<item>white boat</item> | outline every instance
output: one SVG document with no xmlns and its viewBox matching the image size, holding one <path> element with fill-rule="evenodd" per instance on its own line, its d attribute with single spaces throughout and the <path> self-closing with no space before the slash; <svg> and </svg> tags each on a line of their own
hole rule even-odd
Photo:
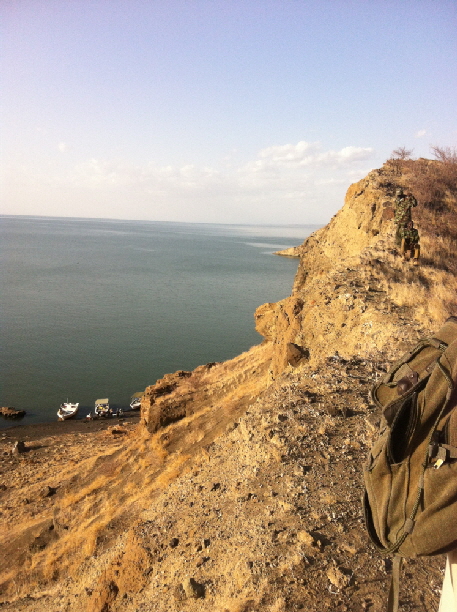
<svg viewBox="0 0 457 612">
<path fill-rule="evenodd" d="M 72 403 L 67 401 L 67 402 L 61 404 L 57 414 L 59 420 L 66 420 L 76 416 L 79 408 L 79 403 Z"/>
<path fill-rule="evenodd" d="M 144 394 L 144 392 L 137 392 L 139 393 L 135 393 L 131 396 L 130 407 L 133 410 L 140 409 L 141 405 L 141 400 Z"/>
<path fill-rule="evenodd" d="M 112 416 L 112 412 L 109 406 L 109 402 L 108 398 L 103 398 L 101 399 L 97 399 L 95 402 L 95 415 L 102 417 Z"/>
</svg>

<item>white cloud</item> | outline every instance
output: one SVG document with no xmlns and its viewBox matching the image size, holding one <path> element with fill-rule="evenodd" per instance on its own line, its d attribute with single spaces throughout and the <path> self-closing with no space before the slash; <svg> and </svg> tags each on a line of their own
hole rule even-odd
<svg viewBox="0 0 457 612">
<path fill-rule="evenodd" d="M 42 202 L 47 201 L 45 213 L 37 210 L 34 214 L 62 214 L 62 201 L 65 200 L 66 214 L 70 216 L 92 216 L 140 219 L 233 223 L 277 223 L 324 222 L 342 206 L 346 189 L 350 184 L 367 174 L 367 160 L 374 158 L 373 149 L 351 146 L 336 150 L 325 150 L 319 142 L 302 142 L 268 147 L 260 151 L 256 158 L 242 165 L 224 165 L 220 168 L 190 164 L 179 166 L 150 163 L 136 164 L 122 160 L 89 159 L 75 167 L 68 167 L 68 175 L 55 175 L 48 169 L 39 176 L 20 172 L 23 179 L 10 182 L 25 201 L 27 183 L 29 194 L 43 193 Z M 51 212 L 53 197 L 55 212 Z"/>
<path fill-rule="evenodd" d="M 67 151 L 68 149 L 68 145 L 64 142 L 59 142 L 57 146 L 58 150 L 63 153 Z"/>
<path fill-rule="evenodd" d="M 295 145 L 289 144 L 269 147 L 260 151 L 259 156 L 260 159 L 267 159 L 273 162 L 280 163 L 301 163 L 312 158 L 320 150 L 320 143 L 309 143 L 305 141 L 300 141 Z"/>
<path fill-rule="evenodd" d="M 424 137 L 427 133 L 427 130 L 425 129 L 421 129 L 423 130 L 420 130 L 415 134 L 416 138 L 420 138 Z"/>
<path fill-rule="evenodd" d="M 277 167 L 284 165 L 303 167 L 309 167 L 338 166 L 368 159 L 373 156 L 373 149 L 350 146 L 344 148 L 339 151 L 329 150 L 325 152 L 319 142 L 309 143 L 305 141 L 301 141 L 294 145 L 290 144 L 278 146 L 273 146 L 260 151 L 258 158 L 252 165 L 254 169 Z"/>
<path fill-rule="evenodd" d="M 308 183 L 309 177 L 319 172 L 326 172 L 325 181 L 341 180 L 331 173 L 340 170 L 351 172 L 357 171 L 360 162 L 365 162 L 373 156 L 373 149 L 349 146 L 337 151 L 330 150 L 324 151 L 319 143 L 307 143 L 303 141 L 295 145 L 273 146 L 260 151 L 257 158 L 238 168 L 221 170 L 207 166 L 201 167 L 191 164 L 179 167 L 170 165 L 162 166 L 152 163 L 141 165 L 120 161 L 91 159 L 77 167 L 75 180 L 94 187 L 110 186 L 117 187 L 133 185 L 156 186 L 178 189 L 204 189 L 218 185 L 222 187 L 237 185 L 241 188 L 251 185 L 270 188 L 274 182 L 287 188 L 292 177 L 296 184 Z"/>
</svg>

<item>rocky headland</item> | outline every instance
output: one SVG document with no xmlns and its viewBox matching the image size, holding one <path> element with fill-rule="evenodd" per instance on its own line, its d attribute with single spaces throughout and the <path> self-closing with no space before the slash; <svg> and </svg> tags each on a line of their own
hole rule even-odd
<svg viewBox="0 0 457 612">
<path fill-rule="evenodd" d="M 418 268 L 400 257 L 394 244 L 393 203 L 397 186 L 420 192 L 422 177 L 441 176 L 442 162 L 420 160 L 399 165 L 388 163 L 348 189 L 344 205 L 328 224 L 285 255 L 297 257 L 298 268 L 291 295 L 278 303 L 259 306 L 253 318 L 264 342 L 232 360 L 169 374 L 145 390 L 139 424 L 119 423 L 102 431 L 82 431 L 27 440 L 21 452 L 11 452 L 20 428 L 3 434 L 0 459 L 2 535 L 0 611 L 65 612 L 201 612 L 384 611 L 391 564 L 377 553 L 365 534 L 361 513 L 362 467 L 380 418 L 369 400 L 369 389 L 394 359 L 421 337 L 433 333 L 449 315 L 457 315 L 456 280 L 457 187 L 447 182 L 434 202 L 422 197 L 412 215 L 421 235 L 422 261 Z M 402 611 L 427 612 L 437 609 L 444 566 L 443 558 L 407 560 L 401 595 Z"/>
</svg>

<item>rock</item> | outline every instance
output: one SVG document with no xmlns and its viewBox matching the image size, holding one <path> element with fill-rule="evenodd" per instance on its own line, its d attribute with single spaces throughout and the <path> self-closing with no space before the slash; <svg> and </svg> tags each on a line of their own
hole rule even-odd
<svg viewBox="0 0 457 612">
<path fill-rule="evenodd" d="M 127 434 L 127 430 L 115 427 L 111 429 L 111 434 L 114 436 L 124 435 Z"/>
<path fill-rule="evenodd" d="M 297 540 L 301 542 L 308 546 L 315 546 L 316 543 L 314 538 L 309 532 L 305 530 L 302 530 L 297 533 Z"/>
<path fill-rule="evenodd" d="M 353 556 L 357 554 L 357 549 L 354 545 L 343 542 L 340 546 L 340 548 L 348 553 Z"/>
<path fill-rule="evenodd" d="M 198 558 L 196 562 L 196 567 L 200 567 L 210 559 L 211 558 L 206 556 L 202 556 Z"/>
<path fill-rule="evenodd" d="M 394 212 L 393 208 L 389 207 L 386 206 L 383 211 L 382 214 L 382 219 L 385 220 L 390 220 L 394 218 Z M 385 202 L 384 205 L 386 204 Z"/>
<path fill-rule="evenodd" d="M 329 580 L 336 588 L 341 589 L 349 585 L 350 580 L 350 576 L 343 572 L 340 568 L 336 567 L 331 567 L 327 572 L 327 576 Z"/>
<path fill-rule="evenodd" d="M 374 413 L 369 415 L 368 415 L 365 420 L 367 427 L 368 432 L 372 435 L 376 433 L 378 431 L 380 423 L 380 416 Z"/>
<path fill-rule="evenodd" d="M 14 444 L 11 452 L 12 452 L 13 455 L 23 454 L 26 450 L 25 443 L 22 441 L 17 440 Z"/>
<path fill-rule="evenodd" d="M 52 487 L 48 485 L 44 487 L 41 492 L 41 497 L 45 498 L 46 497 L 50 497 L 56 494 L 57 490 L 57 488 L 56 487 Z"/>
<path fill-rule="evenodd" d="M 341 414 L 340 410 L 337 406 L 333 405 L 328 405 L 330 406 L 326 406 L 325 409 L 328 415 L 332 417 L 335 417 L 340 415 Z"/>
<path fill-rule="evenodd" d="M 186 598 L 192 598 L 196 599 L 200 598 L 204 598 L 205 594 L 205 590 L 204 585 L 199 583 L 194 579 L 190 577 L 182 583 L 182 587 L 186 595 Z"/>
<path fill-rule="evenodd" d="M 299 247 L 292 247 L 279 251 L 274 252 L 275 255 L 286 257 L 295 258 L 299 258 L 300 256 L 300 252 Z"/>
<path fill-rule="evenodd" d="M 309 350 L 296 344 L 292 343 L 287 343 L 287 363 L 295 368 L 301 361 L 309 359 Z"/>
<path fill-rule="evenodd" d="M 174 592 L 174 597 L 176 601 L 183 601 L 187 598 L 186 593 L 182 584 L 178 584 L 175 589 Z"/>
<path fill-rule="evenodd" d="M 117 585 L 114 581 L 111 581 L 105 585 L 98 591 L 91 592 L 91 599 L 89 600 L 89 604 L 87 608 L 87 612 L 98 612 L 103 611 L 108 612 L 112 610 L 112 607 L 119 593 L 119 589 Z"/>
<path fill-rule="evenodd" d="M 18 410 L 13 407 L 1 407 L 0 410 L 0 414 L 6 418 L 22 418 L 26 415 L 26 411 L 22 410 Z"/>
</svg>

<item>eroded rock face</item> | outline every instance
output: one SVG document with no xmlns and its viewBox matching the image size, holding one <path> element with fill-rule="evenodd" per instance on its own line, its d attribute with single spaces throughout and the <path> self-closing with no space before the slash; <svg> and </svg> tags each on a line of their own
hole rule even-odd
<svg viewBox="0 0 457 612">
<path fill-rule="evenodd" d="M 398 324 L 398 317 L 391 314 L 399 307 L 391 299 L 391 283 L 403 277 L 402 263 L 395 253 L 393 214 L 396 183 L 388 168 L 371 171 L 366 178 L 350 186 L 347 192 L 344 205 L 327 226 L 315 232 L 292 252 L 300 258 L 291 297 L 274 304 L 270 303 L 260 306 L 255 313 L 256 329 L 271 347 L 270 375 L 273 380 L 291 368 L 302 367 L 307 361 L 316 366 L 337 351 L 344 357 L 358 354 L 367 357 L 392 345 L 392 341 L 400 340 L 404 332 Z M 406 281 L 414 283 L 418 275 Z"/>
<path fill-rule="evenodd" d="M 292 343 L 287 343 L 287 363 L 295 368 L 297 366 L 305 360 L 309 359 L 309 350 L 303 347 L 301 347 L 296 344 Z"/>
<path fill-rule="evenodd" d="M 151 433 L 190 416 L 200 409 L 214 404 L 248 376 L 257 379 L 260 371 L 268 370 L 267 380 L 271 382 L 289 368 L 301 367 L 309 361 L 316 364 L 324 360 L 337 349 L 342 354 L 366 353 L 381 348 L 395 333 L 387 306 L 384 317 L 366 308 L 373 296 L 382 301 L 388 295 L 382 269 L 377 272 L 372 259 L 379 259 L 382 266 L 384 256 L 392 245 L 393 222 L 386 212 L 392 210 L 395 187 L 384 178 L 381 170 L 376 170 L 348 189 L 344 206 L 326 227 L 313 234 L 290 254 L 301 257 L 292 294 L 281 302 L 264 304 L 257 309 L 254 316 L 256 330 L 266 339 L 261 358 L 266 360 L 261 366 L 249 367 L 242 373 L 233 360 L 228 368 L 225 364 L 208 364 L 189 372 L 181 371 L 167 375 L 146 390 L 141 409 L 142 420 Z M 386 333 L 378 333 L 375 344 L 371 333 L 374 323 Z"/>
<path fill-rule="evenodd" d="M 301 361 L 309 356 L 309 350 L 305 343 L 302 331 L 303 310 L 305 303 L 301 297 L 293 296 L 274 304 L 269 303 L 259 307 L 255 313 L 255 321 L 256 331 L 271 343 L 272 360 L 270 366 L 271 374 L 275 376 L 289 365 L 296 365 Z M 296 350 L 291 349 L 293 344 Z"/>
<path fill-rule="evenodd" d="M 192 372 L 179 371 L 173 374 L 168 374 L 161 379 L 154 385 L 147 388 L 143 397 L 141 407 L 141 412 L 142 418 L 147 426 L 148 430 L 152 433 L 169 424 L 180 420 L 186 416 L 189 409 L 188 406 L 192 406 L 195 380 L 190 383 L 189 379 L 192 378 Z"/>
<path fill-rule="evenodd" d="M 235 401 L 241 406 L 252 400 L 265 385 L 271 355 L 269 346 L 258 346 L 228 362 L 220 363 L 211 363 L 198 367 L 192 372 L 179 371 L 173 374 L 168 374 L 145 390 L 141 405 L 141 420 L 149 432 L 153 433 L 169 425 L 190 417 L 202 410 L 217 409 L 219 402 L 223 400 L 227 405 Z"/>
</svg>

